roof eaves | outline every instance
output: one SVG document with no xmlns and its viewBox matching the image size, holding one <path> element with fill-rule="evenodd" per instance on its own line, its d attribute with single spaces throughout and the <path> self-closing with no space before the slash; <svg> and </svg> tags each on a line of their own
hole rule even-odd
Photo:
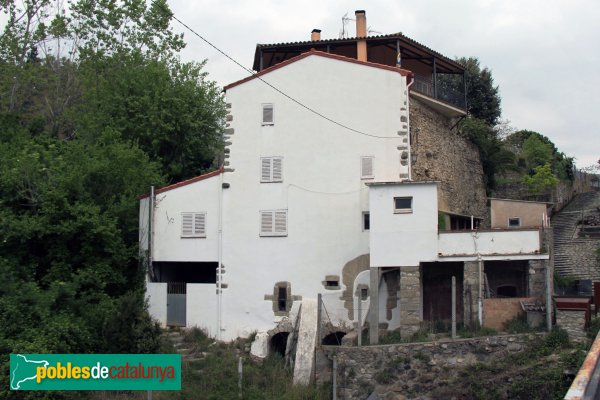
<svg viewBox="0 0 600 400">
<path fill-rule="evenodd" d="M 173 184 L 158 189 L 153 193 L 157 194 L 172 190 L 181 187 L 219 175 L 224 172 L 224 167 L 220 167 L 220 168 L 214 171 L 201 175 L 192 178 Z M 139 197 L 140 200 L 149 197 L 151 193 L 147 193 Z"/>
</svg>

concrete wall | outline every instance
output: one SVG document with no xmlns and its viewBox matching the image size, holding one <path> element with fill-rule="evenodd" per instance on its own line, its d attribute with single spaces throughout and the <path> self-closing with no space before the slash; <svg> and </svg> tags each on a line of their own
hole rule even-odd
<svg viewBox="0 0 600 400">
<path fill-rule="evenodd" d="M 148 303 L 148 313 L 163 326 L 166 326 L 167 320 L 167 283 L 159 282 L 146 282 L 146 291 L 145 296 Z"/>
<path fill-rule="evenodd" d="M 540 232 L 536 229 L 534 230 L 496 231 L 462 232 L 440 232 L 438 244 L 438 253 L 442 256 L 448 256 L 473 255 L 478 253 L 482 255 L 495 255 L 504 254 L 508 255 L 529 254 L 539 254 L 541 249 L 540 242 Z"/>
<path fill-rule="evenodd" d="M 505 229 L 509 228 L 508 219 L 516 217 L 520 218 L 521 228 L 538 228 L 543 226 L 544 216 L 547 216 L 547 208 L 546 203 L 529 202 L 512 200 L 498 199 L 490 199 L 491 208 L 491 228 L 498 228 Z"/>
<path fill-rule="evenodd" d="M 480 217 L 487 217 L 484 177 L 478 150 L 474 145 L 458 134 L 458 129 L 454 126 L 457 121 L 443 116 L 433 110 L 415 97 L 411 95 L 410 102 L 411 142 L 411 153 L 417 157 L 412 170 L 412 179 L 417 180 L 433 180 L 440 181 L 439 194 L 439 210 Z"/>
<path fill-rule="evenodd" d="M 315 298 L 319 292 L 330 293 L 321 283 L 327 275 L 342 275 L 344 265 L 369 251 L 369 232 L 362 230 L 362 211 L 369 211 L 367 181 L 398 180 L 408 169 L 400 164 L 401 154 L 398 147 L 406 144 L 398 133 L 402 128 L 402 108 L 406 109 L 406 79 L 397 72 L 312 55 L 266 74 L 263 78 L 299 101 L 337 121 L 360 131 L 389 139 L 374 138 L 356 133 L 327 121 L 292 102 L 257 79 L 227 89 L 227 101 L 231 104 L 228 132 L 228 157 L 224 179 L 231 187 L 224 190 L 223 263 L 226 271 L 223 282 L 229 286 L 223 292 L 223 339 L 231 339 L 255 330 L 268 330 L 283 319 L 293 319 L 301 298 Z M 259 210 L 287 210 L 287 235 L 282 237 L 259 236 Z M 273 295 L 273 287 L 278 282 L 289 282 L 294 306 L 287 315 L 274 315 L 272 301 L 264 298 Z M 260 183 L 260 157 L 283 156 L 283 183 Z M 374 157 L 374 178 L 367 180 L 361 179 L 360 162 L 362 156 Z M 274 104 L 274 125 L 261 125 L 262 107 L 264 103 Z M 343 311 L 342 291 L 348 286 L 342 281 L 339 296 L 327 296 L 327 307 Z"/>
<path fill-rule="evenodd" d="M 371 265 L 378 267 L 407 266 L 418 266 L 420 262 L 436 260 L 437 256 L 437 207 L 436 182 L 428 183 L 410 183 L 375 185 L 370 185 L 370 206 L 371 228 L 370 236 L 371 258 Z M 394 213 L 394 197 L 412 197 L 412 213 Z"/>
<path fill-rule="evenodd" d="M 188 283 L 186 290 L 186 321 L 187 327 L 191 327 L 195 326 L 204 329 L 209 336 L 213 338 L 217 336 L 217 305 L 216 284 L 194 284 Z"/>
<path fill-rule="evenodd" d="M 218 261 L 218 232 L 220 176 L 218 175 L 195 183 L 179 187 L 156 195 L 156 202 L 154 214 L 154 224 L 153 257 L 154 261 Z M 206 237 L 200 238 L 181 238 L 182 212 L 206 212 Z"/>
</svg>

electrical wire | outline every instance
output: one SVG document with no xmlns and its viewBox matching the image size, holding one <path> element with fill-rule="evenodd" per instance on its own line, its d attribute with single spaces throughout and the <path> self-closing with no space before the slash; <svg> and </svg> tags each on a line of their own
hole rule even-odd
<svg viewBox="0 0 600 400">
<path fill-rule="evenodd" d="M 272 84 L 266 81 L 256 72 L 246 67 L 212 43 L 197 32 L 174 15 L 172 11 L 168 10 L 172 18 L 192 33 L 218 52 L 250 74 L 250 75 L 255 77 L 274 90 L 306 110 L 344 129 L 361 135 L 378 139 L 398 139 L 398 137 L 392 136 L 380 136 L 368 133 L 355 129 L 337 121 L 306 105 Z"/>
</svg>

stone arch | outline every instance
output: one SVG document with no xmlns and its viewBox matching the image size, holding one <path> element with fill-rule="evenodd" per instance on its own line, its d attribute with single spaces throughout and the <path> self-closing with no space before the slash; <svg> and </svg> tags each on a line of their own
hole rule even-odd
<svg viewBox="0 0 600 400">
<path fill-rule="evenodd" d="M 355 280 L 359 273 L 369 270 L 370 266 L 370 254 L 363 254 L 346 263 L 342 270 L 342 281 L 345 287 L 340 300 L 344 300 L 344 306 L 348 312 L 348 318 L 352 321 L 354 318 L 354 302 L 355 294 L 354 292 L 355 288 L 354 286 Z"/>
</svg>

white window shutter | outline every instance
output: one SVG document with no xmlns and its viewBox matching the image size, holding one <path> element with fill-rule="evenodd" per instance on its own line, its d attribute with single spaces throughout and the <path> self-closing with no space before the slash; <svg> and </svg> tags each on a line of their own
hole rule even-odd
<svg viewBox="0 0 600 400">
<path fill-rule="evenodd" d="M 272 159 L 272 181 L 275 182 L 280 182 L 283 180 L 282 177 L 282 159 L 281 157 L 277 157 Z"/>
<path fill-rule="evenodd" d="M 204 213 L 198 213 L 194 214 L 194 236 L 205 236 L 206 232 L 205 230 L 206 214 Z"/>
<path fill-rule="evenodd" d="M 262 113 L 263 111 L 262 122 L 264 124 L 273 124 L 273 104 L 263 104 L 263 106 Z"/>
<path fill-rule="evenodd" d="M 261 161 L 261 182 L 271 182 L 271 178 L 272 160 L 271 158 L 262 158 Z"/>
<path fill-rule="evenodd" d="M 193 236 L 193 213 L 182 213 L 182 231 L 181 235 L 185 237 Z"/>
<path fill-rule="evenodd" d="M 274 227 L 274 233 L 277 234 L 286 234 L 287 232 L 287 211 L 275 211 L 275 215 L 274 220 L 275 220 Z"/>
<path fill-rule="evenodd" d="M 266 235 L 272 234 L 273 230 L 273 211 L 261 211 L 261 226 L 260 230 L 261 234 L 268 234 Z"/>
<path fill-rule="evenodd" d="M 374 158 L 372 157 L 362 157 L 361 160 L 361 178 L 371 178 L 374 176 L 373 173 L 373 164 Z"/>
</svg>

